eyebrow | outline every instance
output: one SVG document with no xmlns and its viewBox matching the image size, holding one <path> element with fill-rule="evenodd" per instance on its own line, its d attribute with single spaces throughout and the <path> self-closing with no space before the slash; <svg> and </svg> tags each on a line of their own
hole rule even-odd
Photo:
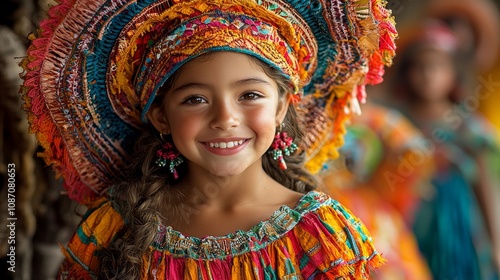
<svg viewBox="0 0 500 280">
<path fill-rule="evenodd" d="M 259 78 L 246 78 L 248 79 L 244 79 L 233 82 L 229 87 L 234 88 L 240 86 L 252 84 L 263 84 L 268 86 L 272 86 L 273 85 L 269 82 L 263 79 Z M 177 87 L 172 90 L 173 93 L 189 88 L 193 87 L 196 88 L 210 88 L 211 86 L 207 84 L 198 82 L 192 82 L 184 84 L 183 84 Z"/>
<path fill-rule="evenodd" d="M 231 87 L 235 87 L 244 85 L 253 84 L 264 84 L 270 86 L 272 86 L 273 85 L 269 82 L 260 78 L 246 78 L 248 79 L 239 80 L 235 82 L 231 85 Z"/>
<path fill-rule="evenodd" d="M 175 93 L 179 91 L 184 90 L 184 89 L 193 87 L 196 88 L 209 88 L 209 85 L 202 83 L 195 82 L 191 82 L 189 83 L 183 84 L 178 87 L 174 88 L 172 91 L 172 93 Z"/>
</svg>

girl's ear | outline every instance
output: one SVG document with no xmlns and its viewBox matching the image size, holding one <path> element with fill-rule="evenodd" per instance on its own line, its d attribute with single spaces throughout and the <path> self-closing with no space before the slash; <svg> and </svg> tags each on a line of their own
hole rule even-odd
<svg viewBox="0 0 500 280">
<path fill-rule="evenodd" d="M 289 103 L 288 95 L 283 96 L 285 97 L 279 99 L 278 109 L 277 110 L 276 119 L 278 123 L 276 125 L 277 127 L 281 125 L 283 122 L 285 118 L 287 111 L 288 111 Z"/>
<path fill-rule="evenodd" d="M 170 128 L 166 117 L 163 111 L 162 110 L 161 106 L 152 105 L 147 113 L 147 117 L 149 121 L 155 128 L 159 133 L 164 134 L 169 134 L 170 132 Z"/>
</svg>

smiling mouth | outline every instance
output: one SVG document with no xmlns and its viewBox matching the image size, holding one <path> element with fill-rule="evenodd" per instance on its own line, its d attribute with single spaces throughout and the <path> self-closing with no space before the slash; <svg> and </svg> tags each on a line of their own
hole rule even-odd
<svg viewBox="0 0 500 280">
<path fill-rule="evenodd" d="M 240 140 L 236 141 L 220 142 L 208 142 L 206 143 L 209 147 L 214 148 L 224 149 L 233 148 L 243 144 L 246 140 Z"/>
</svg>

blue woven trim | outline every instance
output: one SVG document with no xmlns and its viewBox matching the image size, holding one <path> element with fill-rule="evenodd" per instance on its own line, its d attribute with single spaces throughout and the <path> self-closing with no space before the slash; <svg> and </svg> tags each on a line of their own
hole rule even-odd
<svg viewBox="0 0 500 280">
<path fill-rule="evenodd" d="M 234 48 L 227 46 L 219 46 L 205 49 L 201 52 L 197 54 L 193 55 L 186 59 L 176 64 L 160 81 L 155 87 L 152 93 L 143 109 L 141 116 L 141 120 L 146 123 L 148 122 L 147 113 L 155 98 L 159 90 L 163 85 L 177 70 L 188 62 L 204 54 L 212 52 L 219 52 L 228 51 L 246 54 L 256 58 L 260 60 L 265 63 L 271 67 L 279 70 L 286 79 L 290 80 L 290 76 L 286 74 L 272 61 L 262 56 L 247 49 L 238 48 Z"/>
<path fill-rule="evenodd" d="M 311 0 L 309 5 L 304 5 L 304 0 L 288 0 L 287 2 L 294 7 L 303 19 L 307 22 L 310 27 L 310 29 L 314 31 L 314 35 L 317 41 L 318 49 L 318 57 L 317 59 L 318 63 L 317 68 L 313 75 L 309 84 L 304 87 L 304 95 L 314 93 L 315 89 L 315 85 L 323 83 L 323 76 L 330 61 L 334 60 L 337 55 L 336 48 L 337 44 L 330 35 L 328 25 L 323 16 L 323 8 L 321 3 L 317 0 Z"/>
<path fill-rule="evenodd" d="M 135 128 L 121 119 L 114 111 L 111 103 L 108 97 L 108 91 L 106 87 L 106 75 L 108 68 L 110 54 L 122 29 L 138 14 L 146 7 L 156 1 L 148 0 L 146 1 L 140 1 L 131 4 L 118 14 L 114 14 L 110 21 L 106 26 L 102 26 L 109 18 L 103 18 L 95 29 L 98 32 L 105 28 L 107 29 L 102 39 L 98 41 L 94 41 L 94 45 L 89 54 L 85 58 L 84 71 L 87 75 L 87 85 L 91 101 L 89 102 L 98 115 L 98 122 L 94 129 L 100 134 L 106 135 L 110 142 L 122 142 L 122 148 L 129 150 L 132 146 L 137 132 Z M 101 10 L 108 8 L 112 1 L 108 1 L 95 14 L 99 14 Z M 88 148 L 99 152 L 96 146 Z M 115 154 L 121 154 L 121 152 L 115 149 Z M 108 158 L 101 156 L 99 161 Z M 94 162 L 97 164 L 103 164 L 103 162 Z M 108 26 L 113 26 L 113 28 L 108 28 Z M 109 146 L 114 148 L 114 144 Z M 92 143 L 87 144 L 92 146 Z"/>
<path fill-rule="evenodd" d="M 157 235 L 150 247 L 160 251 L 169 251 L 173 257 L 189 257 L 195 259 L 213 260 L 216 259 L 224 259 L 231 255 L 234 256 L 245 254 L 252 251 L 256 252 L 268 246 L 272 243 L 281 238 L 296 226 L 302 219 L 305 215 L 317 215 L 316 211 L 323 207 L 335 207 L 331 198 L 322 193 L 315 191 L 311 191 L 304 195 L 293 209 L 287 206 L 283 206 L 274 212 L 269 219 L 262 221 L 251 229 L 247 231 L 240 230 L 224 236 L 210 236 L 203 238 L 191 237 L 187 237 L 169 227 L 159 225 Z M 229 247 L 229 251 L 217 246 L 218 240 L 225 240 L 230 242 Z"/>
</svg>

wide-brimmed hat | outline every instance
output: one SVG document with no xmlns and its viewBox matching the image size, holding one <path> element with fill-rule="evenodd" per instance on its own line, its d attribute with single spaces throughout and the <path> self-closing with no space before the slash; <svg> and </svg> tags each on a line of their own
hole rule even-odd
<svg viewBox="0 0 500 280">
<path fill-rule="evenodd" d="M 161 86 L 174 72 L 191 59 L 208 52 L 217 51 L 237 51 L 257 58 L 277 69 L 288 78 L 294 89 L 293 102 L 298 108 L 300 125 L 307 131 L 303 147 L 308 161 L 306 166 L 313 172 L 319 171 L 325 161 L 335 156 L 337 148 L 342 144 L 343 125 L 350 112 L 357 110 L 358 101 L 364 101 L 364 85 L 380 83 L 385 66 L 391 63 L 394 52 L 394 39 L 396 35 L 393 20 L 383 0 L 331 1 L 233 0 L 182 1 L 176 0 L 64 0 L 49 10 L 47 19 L 41 22 L 39 32 L 31 37 L 32 43 L 22 64 L 25 71 L 22 92 L 31 127 L 44 149 L 42 156 L 64 179 L 69 196 L 80 203 L 87 203 L 105 194 L 108 187 L 124 178 L 124 168 L 128 163 L 141 127 L 147 120 L 145 115 Z"/>
</svg>

